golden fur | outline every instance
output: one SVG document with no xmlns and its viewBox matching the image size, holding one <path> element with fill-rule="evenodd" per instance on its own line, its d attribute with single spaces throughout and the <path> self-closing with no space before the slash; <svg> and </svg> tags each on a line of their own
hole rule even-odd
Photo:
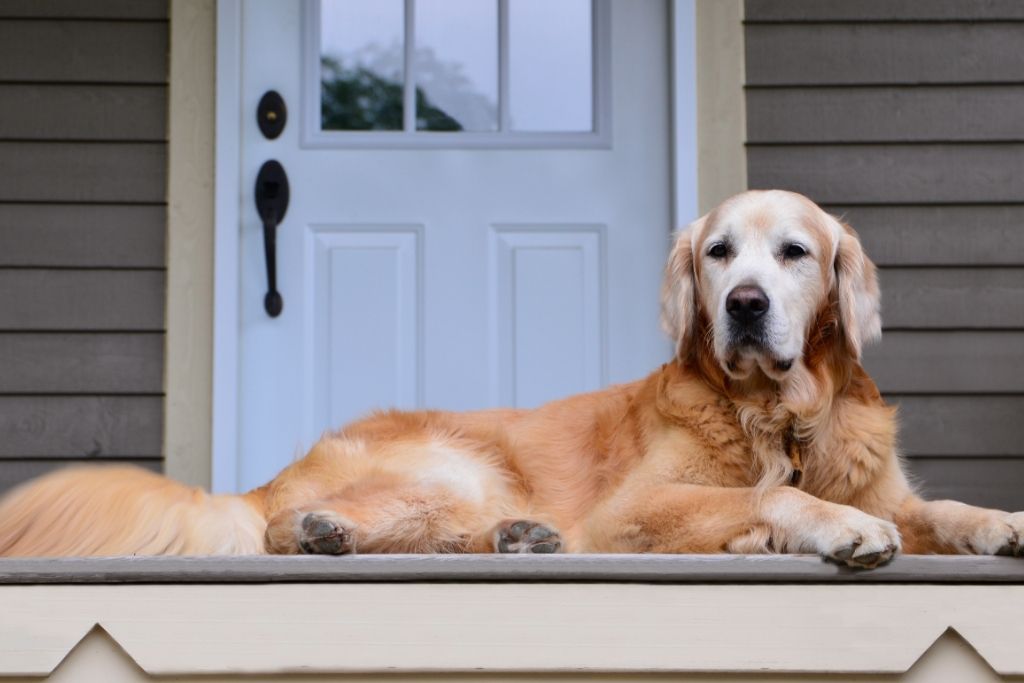
<svg viewBox="0 0 1024 683">
<path fill-rule="evenodd" d="M 897 453 L 895 416 L 859 363 L 862 346 L 880 334 L 876 274 L 852 231 L 797 194 L 752 191 L 733 198 L 680 234 L 667 267 L 664 294 L 665 322 L 677 342 L 675 358 L 643 380 L 551 403 L 535 410 L 499 410 L 470 413 L 383 411 L 328 435 L 268 484 L 242 496 L 213 496 L 133 468 L 74 468 L 25 484 L 0 501 L 0 556 L 57 555 L 454 552 L 528 551 L 713 553 L 815 552 L 850 565 L 870 567 L 887 561 L 899 548 L 912 553 L 1019 553 L 1024 517 L 948 501 L 924 502 L 909 487 Z M 799 355 L 785 371 L 771 352 L 720 351 L 723 321 L 712 296 L 731 275 L 726 262 L 713 263 L 704 255 L 708 237 L 723 231 L 734 239 L 771 239 L 783 223 L 806 238 L 810 261 L 764 265 L 783 289 L 796 277 L 808 305 Z M 792 314 L 799 318 L 799 305 L 782 300 Z M 766 258 L 748 258 L 755 271 Z"/>
</svg>

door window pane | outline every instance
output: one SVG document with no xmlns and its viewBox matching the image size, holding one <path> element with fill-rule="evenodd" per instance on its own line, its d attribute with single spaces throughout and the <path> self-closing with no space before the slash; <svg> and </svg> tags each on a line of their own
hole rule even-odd
<svg viewBox="0 0 1024 683">
<path fill-rule="evenodd" d="M 509 0 L 509 105 L 511 129 L 517 131 L 565 131 L 580 132 L 593 130 L 593 61 L 591 0 Z"/>
<path fill-rule="evenodd" d="M 323 130 L 403 130 L 404 39 L 404 0 L 324 0 L 321 4 L 321 121 Z"/>
<path fill-rule="evenodd" d="M 415 7 L 415 39 L 416 129 L 432 131 L 494 131 L 498 129 L 498 21 L 497 0 L 417 0 Z"/>
</svg>

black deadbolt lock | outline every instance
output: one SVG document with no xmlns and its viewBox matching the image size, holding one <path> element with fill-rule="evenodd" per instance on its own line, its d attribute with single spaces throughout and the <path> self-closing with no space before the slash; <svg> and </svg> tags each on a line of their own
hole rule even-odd
<svg viewBox="0 0 1024 683">
<path fill-rule="evenodd" d="M 284 129 L 287 119 L 287 110 L 284 100 L 277 91 L 270 90 L 263 95 L 258 105 L 257 114 L 258 126 L 263 135 L 268 139 L 276 139 Z"/>
</svg>

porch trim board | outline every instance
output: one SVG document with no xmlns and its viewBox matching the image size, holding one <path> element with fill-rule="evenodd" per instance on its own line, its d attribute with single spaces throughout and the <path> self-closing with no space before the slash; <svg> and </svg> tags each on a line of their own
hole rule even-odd
<svg viewBox="0 0 1024 683">
<path fill-rule="evenodd" d="M 679 672 L 900 673 L 908 671 L 931 647 L 956 632 L 994 671 L 1004 675 L 1024 674 L 1023 627 L 1019 618 L 1024 585 L 878 585 L 555 583 L 483 583 L 368 583 L 93 585 L 0 585 L 0 675 L 44 676 L 52 672 L 76 645 L 99 628 L 150 675 L 327 673 L 500 672 Z"/>
</svg>

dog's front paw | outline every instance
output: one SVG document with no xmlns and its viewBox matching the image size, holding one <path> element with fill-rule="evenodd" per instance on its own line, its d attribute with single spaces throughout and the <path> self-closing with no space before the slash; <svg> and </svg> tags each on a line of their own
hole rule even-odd
<svg viewBox="0 0 1024 683">
<path fill-rule="evenodd" d="M 895 524 L 851 508 L 838 525 L 823 530 L 819 551 L 825 558 L 851 567 L 868 569 L 877 567 L 890 561 L 900 549 L 900 535 Z"/>
<path fill-rule="evenodd" d="M 299 550 L 306 554 L 322 554 L 333 555 L 350 554 L 355 552 L 355 524 L 330 511 L 318 511 L 306 514 L 301 517 L 297 534 Z"/>
<path fill-rule="evenodd" d="M 961 542 L 963 551 L 971 554 L 1020 556 L 1024 555 L 1024 512 L 1008 513 L 992 510 L 985 510 L 983 515 L 965 535 Z"/>
</svg>

